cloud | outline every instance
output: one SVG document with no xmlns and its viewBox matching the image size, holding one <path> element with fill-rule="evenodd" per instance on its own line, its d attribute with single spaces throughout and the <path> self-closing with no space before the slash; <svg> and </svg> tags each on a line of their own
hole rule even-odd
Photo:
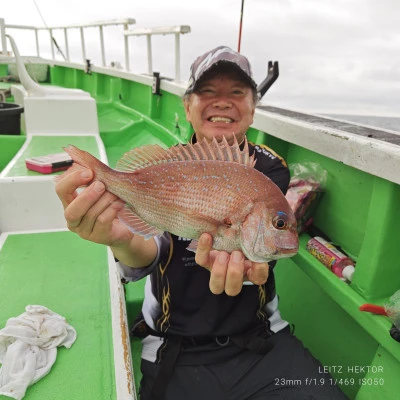
<svg viewBox="0 0 400 400">
<path fill-rule="evenodd" d="M 260 82 L 265 78 L 268 60 L 279 60 L 280 76 L 265 97 L 265 101 L 278 103 L 283 106 L 310 111 L 323 108 L 335 112 L 352 109 L 356 112 L 360 110 L 375 108 L 376 112 L 399 114 L 400 34 L 398 27 L 399 4 L 397 0 L 383 0 L 379 2 L 372 0 L 246 0 L 244 11 L 241 50 L 251 61 L 256 82 Z M 50 0 L 36 0 L 44 18 L 49 25 L 86 22 L 116 18 L 136 18 L 136 27 L 149 27 L 171 25 L 191 25 L 192 33 L 181 36 L 181 72 L 183 80 L 188 78 L 190 64 L 196 56 L 222 43 L 237 50 L 241 0 L 204 0 L 186 5 L 180 0 L 148 0 L 141 2 L 128 2 L 124 0 L 103 0 L 86 9 L 81 8 L 81 0 L 71 0 L 67 2 L 57 2 Z M 170 36 L 158 36 L 153 39 L 154 70 L 159 70 L 163 76 L 174 76 L 174 39 Z M 1 12 L 7 23 L 42 25 L 41 19 L 32 1 L 12 0 Z M 146 72 L 146 42 L 144 37 L 130 39 L 131 64 L 133 71 Z M 108 61 L 115 60 L 123 61 L 121 31 L 107 27 L 106 44 L 109 54 Z M 96 64 L 100 62 L 97 32 L 87 29 L 87 54 Z M 71 35 L 75 42 L 75 49 L 70 52 L 79 59 L 81 55 L 77 46 L 80 40 L 77 32 Z M 57 39 L 63 46 L 63 35 L 57 33 Z M 43 48 L 49 51 L 49 42 Z"/>
</svg>

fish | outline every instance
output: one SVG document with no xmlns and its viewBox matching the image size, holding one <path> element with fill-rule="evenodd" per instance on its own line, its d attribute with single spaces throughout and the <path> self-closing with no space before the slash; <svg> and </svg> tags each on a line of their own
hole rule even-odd
<svg viewBox="0 0 400 400">
<path fill-rule="evenodd" d="M 70 155 L 74 162 L 93 171 L 95 180 L 101 181 L 109 191 L 127 203 L 117 217 L 136 234 L 143 236 L 147 239 L 168 232 L 187 239 L 192 239 L 187 249 L 195 251 L 200 234 L 208 233 L 213 237 L 213 249 L 228 251 L 241 250 L 247 259 L 256 262 L 265 262 L 295 255 L 298 250 L 298 236 L 295 216 L 283 193 L 274 182 L 254 167 L 256 160 L 253 153 L 250 157 L 247 139 L 242 150 L 234 137 L 234 143 L 230 146 L 225 137 L 219 142 L 214 138 L 210 143 L 206 140 L 192 144 L 178 145 L 165 149 L 158 145 L 149 145 L 130 150 L 118 162 L 114 170 L 89 153 L 71 145 L 62 148 Z"/>
</svg>

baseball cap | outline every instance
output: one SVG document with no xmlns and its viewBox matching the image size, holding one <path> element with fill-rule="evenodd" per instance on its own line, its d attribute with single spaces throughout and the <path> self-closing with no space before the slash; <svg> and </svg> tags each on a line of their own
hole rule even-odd
<svg viewBox="0 0 400 400">
<path fill-rule="evenodd" d="M 254 80 L 253 77 L 250 64 L 247 58 L 239 53 L 226 46 L 219 46 L 196 58 L 196 59 L 191 66 L 189 82 L 186 90 L 186 94 L 189 94 L 193 92 L 198 82 L 205 73 L 222 64 L 230 64 L 237 70 L 242 73 L 243 77 L 247 80 L 249 84 L 252 88 L 256 89 L 257 85 Z"/>
</svg>

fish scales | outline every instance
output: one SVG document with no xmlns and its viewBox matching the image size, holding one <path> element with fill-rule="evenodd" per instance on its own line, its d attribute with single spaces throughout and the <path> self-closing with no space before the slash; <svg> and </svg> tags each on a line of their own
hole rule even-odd
<svg viewBox="0 0 400 400">
<path fill-rule="evenodd" d="M 71 146 L 65 149 L 75 161 L 93 170 L 96 178 L 104 183 L 107 190 L 113 193 L 126 202 L 128 206 L 119 216 L 134 232 L 147 237 L 166 231 L 186 238 L 197 239 L 202 233 L 207 232 L 213 236 L 213 247 L 220 250 L 232 251 L 240 248 L 248 258 L 254 261 L 265 261 L 293 255 L 297 250 L 298 242 L 295 218 L 285 198 L 279 188 L 268 178 L 254 168 L 254 156 L 249 156 L 247 142 L 242 152 L 237 141 L 230 147 L 225 138 L 221 143 L 204 141 L 195 145 L 179 146 L 166 150 L 158 146 L 147 146 L 128 152 L 117 165 L 118 170 L 113 170 L 89 154 Z"/>
<path fill-rule="evenodd" d="M 247 167 L 238 169 L 225 162 L 217 161 L 212 162 L 192 161 L 191 163 L 180 162 L 180 170 L 176 172 L 175 163 L 150 167 L 146 177 L 142 181 L 138 173 L 139 190 L 126 195 L 133 200 L 143 197 L 143 202 L 150 202 L 156 198 L 154 208 L 166 207 L 166 211 L 171 211 L 175 208 L 183 208 L 189 211 L 196 211 L 221 219 L 231 215 L 245 203 L 251 202 L 266 193 L 255 186 L 249 187 L 249 181 Z M 210 196 L 220 200 L 213 203 L 209 202 Z M 202 170 L 201 175 L 192 173 L 194 169 Z"/>
<path fill-rule="evenodd" d="M 110 185 L 109 190 L 122 197 L 130 204 L 146 204 L 146 209 L 140 212 L 141 217 L 148 221 L 154 219 L 158 221 L 161 229 L 166 230 L 174 221 L 182 235 L 182 228 L 187 232 L 193 232 L 193 225 L 196 232 L 215 230 L 218 225 L 223 224 L 223 220 L 229 217 L 234 223 L 243 219 L 243 204 L 253 205 L 251 193 L 246 189 L 248 185 L 248 167 L 241 168 L 243 174 L 237 173 L 238 169 L 228 163 L 220 161 L 207 162 L 203 161 L 193 161 L 191 162 L 179 162 L 179 171 L 176 167 L 176 163 L 156 165 L 139 171 L 135 177 L 137 185 L 124 193 L 122 188 Z M 208 216 L 208 220 L 199 221 L 199 216 Z M 221 200 L 210 204 L 210 197 Z M 253 192 L 257 195 L 257 188 L 252 188 Z M 201 176 L 195 173 L 201 169 Z"/>
</svg>

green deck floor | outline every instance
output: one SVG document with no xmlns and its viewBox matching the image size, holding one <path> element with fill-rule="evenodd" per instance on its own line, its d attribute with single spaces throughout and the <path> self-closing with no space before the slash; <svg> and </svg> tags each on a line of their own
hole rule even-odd
<svg viewBox="0 0 400 400">
<path fill-rule="evenodd" d="M 98 146 L 96 142 L 96 138 L 93 136 L 33 136 L 29 144 L 13 168 L 8 172 L 7 177 L 22 176 L 43 176 L 42 174 L 27 169 L 25 163 L 25 159 L 28 158 L 42 156 L 55 153 L 59 153 L 63 151 L 63 147 L 72 144 L 84 150 L 88 151 L 95 156 L 99 158 Z"/>
<path fill-rule="evenodd" d="M 4 327 L 7 320 L 23 313 L 27 305 L 42 305 L 63 316 L 77 330 L 77 340 L 70 349 L 59 348 L 56 362 L 48 375 L 28 389 L 24 400 L 35 400 L 92 399 L 98 400 L 107 399 L 116 399 L 112 339 L 112 331 L 107 254 L 106 247 L 88 242 L 69 232 L 57 232 L 53 233 L 23 234 L 9 235 L 0 252 L 0 328 Z M 0 399 L 9 399 L 1 395 Z"/>
</svg>

